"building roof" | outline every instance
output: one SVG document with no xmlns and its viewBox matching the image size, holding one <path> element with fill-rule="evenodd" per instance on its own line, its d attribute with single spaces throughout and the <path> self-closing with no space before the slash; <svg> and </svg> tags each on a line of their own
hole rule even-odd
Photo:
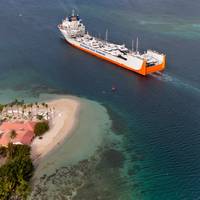
<svg viewBox="0 0 200 200">
<path fill-rule="evenodd" d="M 36 123 L 34 122 L 24 122 L 26 123 L 20 122 L 3 122 L 1 126 L 0 127 L 0 145 L 6 146 L 11 142 L 15 144 L 24 144 L 29 145 L 34 137 L 34 127 Z M 13 129 L 16 133 L 16 136 L 13 140 L 10 136 L 12 130 L 13 132 Z"/>
<path fill-rule="evenodd" d="M 1 126 L 0 125 L 0 129 L 1 131 L 12 130 L 16 130 L 14 131 L 21 130 L 27 130 L 34 131 L 35 122 L 24 122 L 26 123 L 22 122 L 3 122 Z"/>
</svg>

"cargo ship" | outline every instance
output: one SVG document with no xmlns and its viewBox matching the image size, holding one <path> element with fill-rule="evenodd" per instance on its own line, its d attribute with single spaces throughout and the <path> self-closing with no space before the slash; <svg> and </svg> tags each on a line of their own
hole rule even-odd
<svg viewBox="0 0 200 200">
<path fill-rule="evenodd" d="M 79 15 L 72 11 L 72 14 L 62 21 L 62 23 L 58 25 L 58 27 L 67 42 L 71 45 L 81 50 L 91 54 L 95 56 L 108 61 L 116 65 L 129 70 L 140 74 L 144 76 L 154 72 L 163 71 L 165 67 L 166 63 L 166 55 L 152 50 L 148 50 L 142 53 L 138 51 L 138 38 L 134 49 L 132 41 L 132 49 L 130 50 L 123 44 L 116 44 L 108 41 L 108 33 L 106 30 L 106 36 L 104 40 L 100 38 L 92 36 L 87 32 L 85 27 Z"/>
</svg>

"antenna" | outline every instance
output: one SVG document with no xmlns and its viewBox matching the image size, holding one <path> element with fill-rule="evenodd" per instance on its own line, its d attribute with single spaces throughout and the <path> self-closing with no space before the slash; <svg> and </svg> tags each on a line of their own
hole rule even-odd
<svg viewBox="0 0 200 200">
<path fill-rule="evenodd" d="M 137 36 L 136 47 L 136 52 L 138 52 L 139 43 L 138 38 Z"/>
<path fill-rule="evenodd" d="M 72 12 L 72 16 L 75 16 L 75 10 L 73 8 Z"/>
<path fill-rule="evenodd" d="M 106 29 L 106 38 L 105 39 L 107 43 L 108 40 L 108 29 Z"/>
<path fill-rule="evenodd" d="M 134 52 L 134 40 L 132 40 L 132 52 Z"/>
</svg>

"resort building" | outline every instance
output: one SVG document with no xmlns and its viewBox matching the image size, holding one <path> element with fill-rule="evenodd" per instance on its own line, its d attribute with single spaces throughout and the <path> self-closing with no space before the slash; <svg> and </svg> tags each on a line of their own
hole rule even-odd
<svg viewBox="0 0 200 200">
<path fill-rule="evenodd" d="M 34 128 L 36 123 L 31 121 L 32 122 L 3 122 L 0 126 L 0 146 L 5 146 L 7 147 L 9 143 L 17 144 L 21 144 L 30 145 L 35 135 L 34 132 Z"/>
</svg>

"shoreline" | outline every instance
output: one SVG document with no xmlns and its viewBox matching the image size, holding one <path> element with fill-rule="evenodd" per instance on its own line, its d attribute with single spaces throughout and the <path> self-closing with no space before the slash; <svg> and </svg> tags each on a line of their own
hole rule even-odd
<svg viewBox="0 0 200 200">
<path fill-rule="evenodd" d="M 33 162 L 34 165 L 37 166 L 42 158 L 61 145 L 65 139 L 71 136 L 77 124 L 80 111 L 81 103 L 77 98 L 69 96 L 65 96 L 67 97 L 62 97 L 57 99 L 51 100 L 48 103 L 50 106 L 55 107 L 55 114 L 54 118 L 50 124 L 50 130 L 43 135 L 41 140 L 39 137 L 38 137 L 34 139 L 31 145 L 31 158 Z"/>
<path fill-rule="evenodd" d="M 53 174 L 55 170 L 63 167 L 64 166 L 69 166 L 74 165 L 83 160 L 88 159 L 95 154 L 102 145 L 106 145 L 110 141 L 115 140 L 115 136 L 109 131 L 111 127 L 111 121 L 109 117 L 106 109 L 102 105 L 97 102 L 82 98 L 70 96 L 69 97 L 76 100 L 80 102 L 78 111 L 80 111 L 76 113 L 76 123 L 74 124 L 74 128 L 70 131 L 68 136 L 64 136 L 60 143 L 53 148 L 45 156 L 34 161 L 34 164 L 36 168 L 32 180 L 32 185 L 36 185 L 40 180 L 41 176 Z M 57 96 L 56 99 L 65 98 L 69 98 L 66 96 Z"/>
<path fill-rule="evenodd" d="M 57 198 L 57 197 L 70 199 L 80 197 L 85 194 L 85 190 L 90 181 L 95 181 L 94 190 L 102 191 L 102 196 L 106 195 L 104 186 L 112 188 L 109 181 L 107 183 L 107 166 L 111 166 L 110 172 L 117 173 L 112 175 L 120 177 L 118 164 L 116 164 L 116 159 L 121 163 L 123 158 L 122 158 L 121 154 L 114 150 L 112 152 L 112 148 L 116 147 L 121 138 L 113 133 L 111 129 L 112 121 L 109 116 L 106 108 L 97 102 L 82 98 L 76 98 L 80 103 L 78 107 L 78 112 L 76 112 L 76 123 L 69 137 L 65 137 L 61 144 L 55 146 L 43 159 L 39 160 L 30 183 L 31 183 L 31 192 L 28 199 L 31 200 L 44 198 L 48 199 Z M 84 199 L 88 199 L 87 194 Z M 111 148 L 111 152 L 107 150 Z M 114 157 L 119 156 L 119 159 Z"/>
</svg>

